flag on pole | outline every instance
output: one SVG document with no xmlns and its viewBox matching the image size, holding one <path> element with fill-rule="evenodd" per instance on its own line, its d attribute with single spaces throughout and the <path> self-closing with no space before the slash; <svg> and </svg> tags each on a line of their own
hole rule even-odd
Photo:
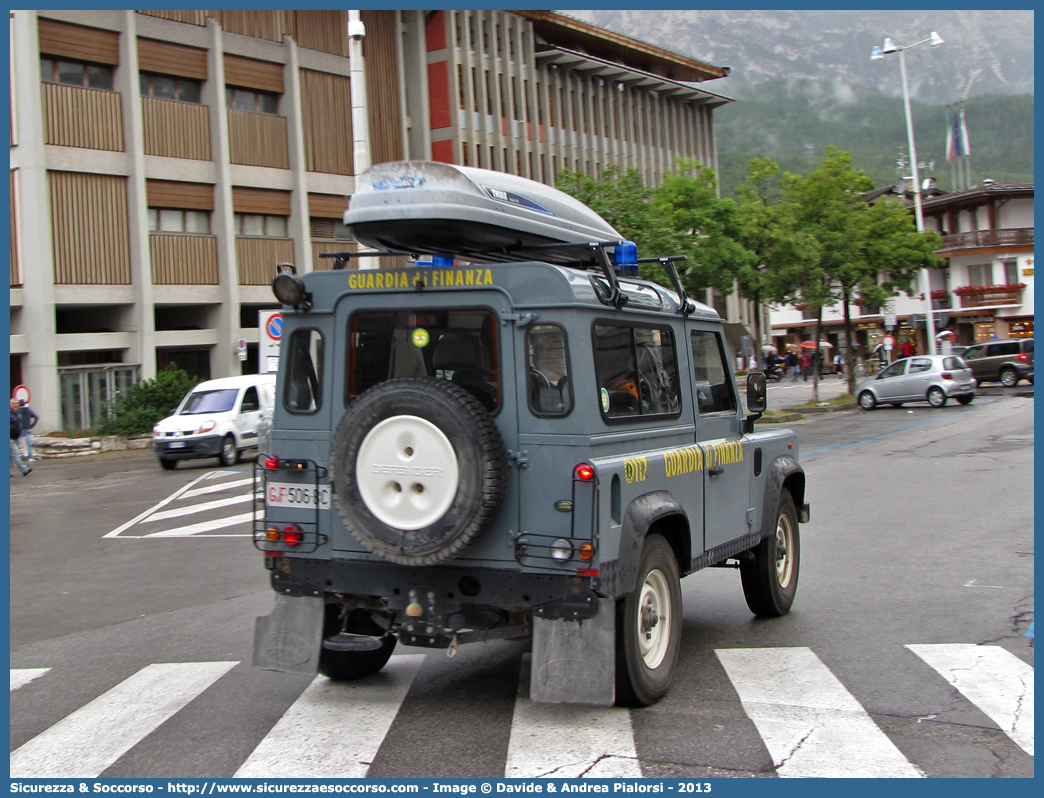
<svg viewBox="0 0 1044 798">
<path fill-rule="evenodd" d="M 951 108 L 948 104 L 946 107 L 947 130 L 946 135 L 946 156 L 948 161 L 952 162 L 955 157 L 955 140 L 953 118 Z"/>
<path fill-rule="evenodd" d="M 962 106 L 960 112 L 961 154 L 966 156 L 970 156 L 970 141 L 966 124 L 965 109 L 963 105 Z"/>
</svg>

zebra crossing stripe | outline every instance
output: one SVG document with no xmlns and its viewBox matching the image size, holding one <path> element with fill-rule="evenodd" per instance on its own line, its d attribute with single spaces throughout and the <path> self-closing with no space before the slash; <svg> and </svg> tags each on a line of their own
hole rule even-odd
<svg viewBox="0 0 1044 798">
<path fill-rule="evenodd" d="M 55 724 L 10 754 L 10 776 L 23 778 L 95 778 L 130 749 L 191 701 L 238 663 L 224 661 L 151 664 Z"/>
<path fill-rule="evenodd" d="M 253 512 L 236 515 L 166 530 L 162 530 L 142 536 L 148 538 L 177 537 L 186 537 L 244 523 L 250 523 L 253 518 Z"/>
<path fill-rule="evenodd" d="M 772 758 L 779 777 L 865 778 L 870 777 L 923 777 L 922 773 L 909 762 L 873 721 L 856 699 L 808 647 L 735 649 L 715 649 L 716 654 L 738 694 L 745 712 L 754 724 Z"/>
<path fill-rule="evenodd" d="M 510 778 L 643 778 L 634 743 L 630 712 L 624 708 L 607 708 L 535 703 L 529 699 L 529 654 L 521 672 L 518 697 L 515 704 L 504 776 Z"/>
<path fill-rule="evenodd" d="M 991 719 L 1017 744 L 1030 756 L 1034 756 L 1034 669 L 1010 652 L 1000 647 L 971 644 L 921 644 L 905 646 L 936 671 L 953 687 Z"/>
<path fill-rule="evenodd" d="M 246 494 L 201 503 L 158 512 L 146 519 L 141 523 L 150 523 L 212 510 L 241 503 L 253 501 L 255 497 L 251 494 Z"/>
<path fill-rule="evenodd" d="M 149 515 L 184 495 L 187 491 L 200 482 L 211 477 L 211 473 L 206 473 L 184 486 L 174 493 L 162 500 L 152 507 L 103 536 L 103 538 L 113 538 L 118 536 L 123 532 L 149 516 Z"/>
<path fill-rule="evenodd" d="M 48 672 L 51 668 L 37 668 L 33 669 L 10 669 L 10 691 L 12 692 L 26 685 L 31 681 Z"/>
<path fill-rule="evenodd" d="M 319 675 L 287 711 L 236 772 L 236 778 L 361 778 L 365 776 L 407 693 L 426 655 L 394 656 L 380 673 L 354 682 L 338 683 Z"/>
<path fill-rule="evenodd" d="M 181 494 L 180 498 L 186 499 L 217 492 L 220 492 L 252 484 L 254 478 L 247 478 L 196 488 Z"/>
</svg>

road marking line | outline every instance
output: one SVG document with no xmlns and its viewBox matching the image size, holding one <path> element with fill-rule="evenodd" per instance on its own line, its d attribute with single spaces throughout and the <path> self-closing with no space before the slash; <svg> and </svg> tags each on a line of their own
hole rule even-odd
<svg viewBox="0 0 1044 798">
<path fill-rule="evenodd" d="M 971 644 L 921 644 L 905 646 L 941 675 L 953 687 L 991 719 L 1017 744 L 1030 755 L 1034 757 L 1034 669 L 1010 652 L 1000 647 Z"/>
<path fill-rule="evenodd" d="M 50 670 L 50 668 L 38 668 L 34 669 L 10 669 L 10 691 L 12 692 L 22 687 Z"/>
<path fill-rule="evenodd" d="M 254 478 L 248 478 L 197 488 L 182 494 L 181 498 L 187 499 L 206 494 L 228 490 L 234 488 L 252 484 Z"/>
<path fill-rule="evenodd" d="M 11 753 L 10 776 L 24 778 L 95 778 L 124 754 L 230 670 L 237 662 L 152 663 L 52 726 Z"/>
<path fill-rule="evenodd" d="M 394 656 L 380 673 L 354 682 L 335 682 L 321 676 L 317 677 L 286 712 L 235 773 L 236 778 L 364 778 L 426 655 Z"/>
<path fill-rule="evenodd" d="M 246 494 L 235 496 L 158 512 L 141 522 L 144 524 L 197 513 L 246 502 L 250 502 L 254 500 L 253 494 Z"/>
<path fill-rule="evenodd" d="M 103 536 L 103 538 L 111 538 L 119 536 L 124 531 L 156 511 L 182 496 L 187 491 L 195 485 L 204 480 L 209 478 L 214 475 L 210 473 L 205 473 L 155 505 L 119 527 Z"/>
<path fill-rule="evenodd" d="M 808 647 L 750 649 L 715 649 L 716 653 L 739 696 L 745 712 L 755 725 L 772 758 L 779 777 L 865 778 L 870 777 L 923 777 L 922 773 L 910 763 L 874 722 L 855 698 Z"/>
<path fill-rule="evenodd" d="M 523 666 L 513 716 L 507 757 L 504 778 L 643 778 L 634 743 L 630 712 L 624 708 L 592 707 L 536 703 L 529 699 L 529 668 Z"/>
<path fill-rule="evenodd" d="M 199 523 L 151 533 L 141 537 L 148 538 L 179 537 L 186 537 L 242 523 L 253 522 L 253 513 L 241 514 Z"/>
</svg>

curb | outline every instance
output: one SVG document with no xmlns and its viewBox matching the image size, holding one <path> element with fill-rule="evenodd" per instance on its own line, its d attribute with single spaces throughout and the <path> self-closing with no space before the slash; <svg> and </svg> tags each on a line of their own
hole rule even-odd
<svg viewBox="0 0 1044 798">
<path fill-rule="evenodd" d="M 815 414 L 829 413 L 850 410 L 858 408 L 858 403 L 854 401 L 847 403 L 827 406 L 799 407 L 794 407 L 782 408 L 788 412 L 798 414 L 810 413 Z"/>
<path fill-rule="evenodd" d="M 78 438 L 67 438 L 43 436 L 33 436 L 32 441 L 34 454 L 45 460 L 89 456 L 107 452 L 131 450 L 152 450 L 152 435 L 148 435 L 124 437 L 118 436 L 109 436 Z"/>
</svg>

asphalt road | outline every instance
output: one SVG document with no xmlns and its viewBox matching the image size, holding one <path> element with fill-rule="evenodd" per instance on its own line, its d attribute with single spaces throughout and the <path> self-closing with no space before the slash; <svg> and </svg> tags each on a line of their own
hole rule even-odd
<svg viewBox="0 0 1044 798">
<path fill-rule="evenodd" d="M 799 434 L 813 518 L 803 527 L 800 586 L 793 611 L 781 620 L 756 621 L 746 608 L 736 571 L 711 568 L 683 580 L 684 623 L 681 662 L 667 698 L 649 709 L 574 710 L 530 704 L 525 694 L 526 642 L 501 642 L 461 647 L 456 657 L 401 646 L 385 673 L 345 688 L 305 677 L 258 671 L 249 666 L 254 616 L 267 614 L 273 601 L 261 560 L 238 518 L 249 511 L 249 463 L 230 470 L 200 463 L 164 473 L 148 455 L 48 462 L 11 482 L 11 768 L 35 775 L 198 777 L 324 773 L 406 777 L 490 777 L 539 774 L 721 777 L 877 774 L 940 777 L 1032 777 L 1032 647 L 1024 635 L 1033 609 L 1033 399 L 1007 393 L 937 410 L 924 405 L 845 412 L 791 425 Z M 770 387 L 771 407 L 801 392 Z"/>
</svg>

